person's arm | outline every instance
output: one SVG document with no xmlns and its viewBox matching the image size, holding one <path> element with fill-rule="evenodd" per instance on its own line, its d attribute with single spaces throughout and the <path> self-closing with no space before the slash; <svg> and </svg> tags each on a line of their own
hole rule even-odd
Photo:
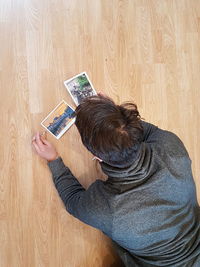
<svg viewBox="0 0 200 267">
<path fill-rule="evenodd" d="M 44 159 L 48 160 L 48 165 L 52 173 L 54 183 L 57 190 L 68 212 L 78 219 L 94 227 L 99 229 L 108 234 L 111 230 L 109 229 L 111 220 L 110 216 L 109 207 L 106 199 L 102 181 L 98 180 L 93 183 L 86 191 L 79 182 L 65 165 L 62 160 L 59 156 L 55 148 L 51 143 L 47 141 L 45 137 L 40 135 L 38 131 L 32 140 L 33 146 L 38 155 Z"/>
<path fill-rule="evenodd" d="M 72 212 L 70 207 L 70 203 L 72 199 L 76 199 L 80 198 L 82 193 L 86 191 L 83 187 L 71 172 L 69 168 L 65 166 L 60 156 L 56 160 L 48 162 L 48 165 L 52 174 L 54 184 L 67 210 Z"/>
<path fill-rule="evenodd" d="M 110 219 L 110 215 L 108 209 L 108 205 L 104 196 L 101 189 L 102 181 L 98 180 L 92 184 L 90 186 L 86 191 L 83 187 L 72 173 L 69 168 L 65 166 L 62 159 L 60 157 L 55 160 L 47 163 L 52 174 L 54 184 L 68 212 L 75 217 L 85 223 L 101 230 L 105 233 L 110 233 L 109 225 Z"/>
</svg>

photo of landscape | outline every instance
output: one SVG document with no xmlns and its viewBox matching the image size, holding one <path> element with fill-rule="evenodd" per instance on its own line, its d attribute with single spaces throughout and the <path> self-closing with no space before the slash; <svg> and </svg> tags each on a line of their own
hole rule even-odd
<svg viewBox="0 0 200 267">
<path fill-rule="evenodd" d="M 66 131 L 75 121 L 75 113 L 73 109 L 64 101 L 62 101 L 41 123 L 43 127 L 44 127 L 52 134 L 58 139 L 63 135 Z"/>
</svg>

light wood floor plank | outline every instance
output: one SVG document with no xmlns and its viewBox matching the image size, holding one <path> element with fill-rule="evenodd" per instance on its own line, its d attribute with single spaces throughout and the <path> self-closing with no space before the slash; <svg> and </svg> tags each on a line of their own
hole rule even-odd
<svg viewBox="0 0 200 267">
<path fill-rule="evenodd" d="M 91 267 L 120 266 L 119 260 L 111 246 L 110 240 L 100 232 L 76 220 L 66 212 L 52 183 L 51 176 L 45 163 L 34 154 L 31 148 L 31 138 L 36 130 L 41 130 L 40 121 L 63 99 L 74 105 L 63 85 L 63 81 L 83 71 L 88 73 L 97 91 L 106 93 L 119 103 L 123 101 L 136 101 L 143 118 L 159 126 L 174 132 L 181 137 L 190 154 L 194 176 L 200 201 L 199 159 L 200 155 L 200 108 L 200 0 L 97 0 L 93 1 L 83 0 L 14 0 L 0 0 L 0 72 L 1 112 L 0 123 L 1 127 L 0 188 L 0 267 Z M 87 187 L 98 178 L 105 179 L 98 166 L 91 160 L 92 156 L 82 145 L 77 129 L 73 127 L 58 141 L 49 135 L 49 139 L 55 145 L 65 162 L 83 185 Z"/>
</svg>

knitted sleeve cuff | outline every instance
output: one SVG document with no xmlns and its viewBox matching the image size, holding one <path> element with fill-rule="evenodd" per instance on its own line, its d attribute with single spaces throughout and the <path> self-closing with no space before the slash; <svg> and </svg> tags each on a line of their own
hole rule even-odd
<svg viewBox="0 0 200 267">
<path fill-rule="evenodd" d="M 61 175 L 68 169 L 65 165 L 61 157 L 59 157 L 55 160 L 47 163 L 47 165 L 48 165 L 53 176 L 53 177 L 57 177 Z"/>
</svg>

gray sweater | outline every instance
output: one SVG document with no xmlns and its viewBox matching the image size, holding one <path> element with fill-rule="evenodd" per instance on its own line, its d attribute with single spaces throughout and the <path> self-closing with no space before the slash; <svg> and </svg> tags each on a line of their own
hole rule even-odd
<svg viewBox="0 0 200 267">
<path fill-rule="evenodd" d="M 143 142 L 139 145 L 137 153 L 133 157 L 132 162 L 123 167 L 111 166 L 103 162 L 101 165 L 102 170 L 108 177 L 107 181 L 96 180 L 86 191 L 74 176 L 70 170 L 64 164 L 61 158 L 48 163 L 53 176 L 53 180 L 60 196 L 68 212 L 83 222 L 92 226 L 102 231 L 113 240 L 120 255 L 126 266 L 169 266 L 173 267 L 178 266 L 193 266 L 200 267 L 200 208 L 197 202 L 196 191 L 191 169 L 191 161 L 187 152 L 181 140 L 174 134 L 168 131 L 163 130 L 149 123 L 142 122 L 144 130 Z"/>
</svg>

